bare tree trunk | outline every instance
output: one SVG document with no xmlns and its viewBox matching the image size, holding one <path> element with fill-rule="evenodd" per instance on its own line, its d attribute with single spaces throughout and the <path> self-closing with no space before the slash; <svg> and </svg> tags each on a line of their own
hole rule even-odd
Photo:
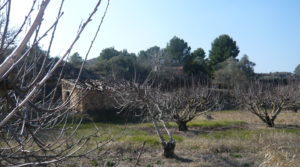
<svg viewBox="0 0 300 167">
<path fill-rule="evenodd" d="M 274 122 L 276 117 L 272 119 L 268 116 L 262 116 L 258 114 L 254 114 L 257 116 L 268 126 L 266 127 L 274 127 L 275 125 L 275 123 Z"/>
<path fill-rule="evenodd" d="M 275 127 L 275 121 L 278 115 L 285 109 L 290 109 L 290 107 L 296 106 L 300 104 L 299 97 L 300 93 L 299 92 L 299 84 L 291 83 L 284 85 L 276 85 L 259 82 L 254 82 L 250 84 L 248 88 L 240 89 L 235 89 L 235 95 L 237 102 L 245 107 L 249 111 L 255 115 L 261 120 L 269 127 Z"/>
<path fill-rule="evenodd" d="M 219 96 L 216 92 L 212 92 L 210 88 L 207 86 L 202 86 L 198 85 L 198 87 L 194 86 L 190 88 L 182 88 L 172 92 L 168 92 L 168 97 L 169 101 L 168 107 L 171 108 L 170 113 L 171 119 L 177 123 L 179 132 L 180 131 L 188 131 L 187 123 L 191 121 L 196 117 L 200 115 L 200 113 L 205 113 L 211 110 L 219 105 Z"/>
<path fill-rule="evenodd" d="M 178 130 L 181 131 L 188 131 L 187 122 L 185 121 L 180 121 L 176 122 L 178 126 Z"/>
<path fill-rule="evenodd" d="M 267 125 L 269 127 L 274 127 L 275 125 L 274 121 L 269 119 L 265 121 L 264 121 Z"/>
<path fill-rule="evenodd" d="M 163 151 L 162 155 L 166 158 L 172 158 L 176 157 L 174 152 L 176 144 L 176 142 L 173 137 L 171 132 L 168 129 L 163 119 L 167 111 L 170 110 L 169 105 L 172 99 L 168 98 L 165 94 L 158 89 L 152 87 L 147 85 L 139 85 L 136 83 L 126 83 L 124 84 L 117 87 L 119 87 L 114 94 L 114 97 L 119 108 L 123 110 L 123 111 L 127 110 L 128 111 L 133 110 L 140 106 L 144 113 L 143 115 L 147 116 L 153 123 L 156 132 L 162 146 Z M 165 137 L 166 134 L 169 137 Z M 165 133 L 165 135 L 162 134 Z"/>
<path fill-rule="evenodd" d="M 175 157 L 175 153 L 174 152 L 176 144 L 175 141 L 167 141 L 169 142 L 164 142 L 162 143 L 164 152 L 163 155 L 165 158 L 173 158 Z"/>
</svg>

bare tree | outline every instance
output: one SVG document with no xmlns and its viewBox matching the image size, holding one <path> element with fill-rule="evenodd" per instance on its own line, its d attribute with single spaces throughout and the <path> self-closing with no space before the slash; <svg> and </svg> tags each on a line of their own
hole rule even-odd
<svg viewBox="0 0 300 167">
<path fill-rule="evenodd" d="M 216 91 L 214 91 L 207 86 L 201 86 L 200 84 L 200 86 L 188 88 L 182 88 L 170 93 L 169 92 L 170 112 L 171 119 L 175 121 L 177 123 L 179 132 L 180 131 L 186 131 L 188 130 L 187 123 L 194 119 L 196 117 L 203 113 L 207 112 L 218 106 L 218 97 Z"/>
<path fill-rule="evenodd" d="M 240 89 L 236 87 L 235 92 L 236 99 L 240 105 L 241 105 L 248 111 L 254 114 L 265 123 L 268 127 L 275 127 L 275 121 L 277 117 L 282 111 L 293 108 L 296 106 L 299 106 L 299 95 L 300 97 L 299 88 L 299 84 L 295 83 L 290 83 L 287 85 L 283 85 L 265 84 L 257 81 L 252 83 L 246 88 Z"/>
<path fill-rule="evenodd" d="M 0 12 L 1 16 L 0 29 L 0 39 L 0 104 L 0 165 L 9 166 L 23 166 L 44 165 L 61 161 L 71 157 L 79 156 L 83 156 L 102 145 L 96 142 L 96 147 L 92 149 L 87 149 L 86 145 L 90 140 L 91 136 L 87 136 L 79 139 L 75 133 L 79 126 L 79 123 L 70 132 L 66 123 L 69 121 L 69 112 L 72 106 L 67 106 L 68 102 L 62 102 L 56 97 L 58 85 L 63 72 L 63 67 L 66 59 L 88 24 L 89 24 L 103 2 L 101 0 L 97 1 L 94 8 L 86 20 L 82 22 L 73 40 L 59 59 L 54 59 L 49 57 L 57 26 L 63 14 L 63 8 L 64 0 L 61 0 L 60 6 L 57 10 L 57 18 L 49 28 L 44 32 L 40 29 L 44 19 L 44 13 L 51 0 L 32 1 L 32 6 L 21 25 L 14 31 L 9 30 L 12 0 L 2 0 L 0 3 Z M 102 18 L 99 22 L 98 28 L 92 37 L 92 41 L 86 53 L 85 60 L 89 54 L 95 40 L 98 34 L 109 4 L 109 0 Z M 39 44 L 46 36 L 50 37 L 49 44 L 46 51 L 42 51 L 38 48 Z M 84 63 L 83 61 L 77 80 L 80 76 Z M 53 88 L 48 90 L 50 82 Z M 36 15 L 33 14 L 35 9 L 38 10 Z M 25 26 L 29 27 L 26 32 Z M 50 80 L 55 81 L 54 83 L 48 81 Z"/>
<path fill-rule="evenodd" d="M 168 104 L 172 104 L 167 100 L 169 100 L 168 95 L 164 93 L 158 88 L 154 88 L 146 84 L 140 84 L 128 82 L 123 82 L 122 84 L 118 84 L 117 88 L 115 93 L 113 94 L 116 100 L 117 107 L 121 109 L 121 111 L 131 111 L 136 116 L 140 116 L 147 119 L 152 122 L 154 126 L 161 143 L 163 150 L 163 155 L 167 158 L 171 158 L 175 156 L 174 150 L 175 150 L 176 143 L 171 132 L 168 129 L 164 121 L 167 117 L 166 113 L 169 113 L 171 106 Z M 165 135 L 169 137 L 163 136 L 165 131 Z"/>
</svg>

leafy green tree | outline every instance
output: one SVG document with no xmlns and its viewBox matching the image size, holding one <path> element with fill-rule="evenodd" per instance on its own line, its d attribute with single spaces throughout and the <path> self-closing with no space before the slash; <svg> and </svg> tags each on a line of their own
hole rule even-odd
<svg viewBox="0 0 300 167">
<path fill-rule="evenodd" d="M 118 56 L 119 55 L 119 51 L 115 50 L 114 47 L 109 47 L 111 48 L 106 48 L 102 50 L 99 57 L 98 56 L 98 61 L 108 60 L 115 56 Z"/>
<path fill-rule="evenodd" d="M 76 52 L 71 56 L 70 57 L 69 63 L 74 66 L 77 67 L 81 66 L 81 65 L 83 61 L 82 57 L 80 56 L 78 52 Z"/>
<path fill-rule="evenodd" d="M 140 51 L 137 58 L 137 62 L 140 66 L 141 67 L 148 71 L 150 71 L 154 69 L 160 62 L 160 61 L 162 58 L 162 51 L 159 46 L 154 46 L 152 47 L 151 47 L 145 51 L 144 50 Z"/>
<path fill-rule="evenodd" d="M 294 71 L 294 74 L 298 76 L 300 76 L 300 64 L 298 65 L 297 66 Z"/>
<path fill-rule="evenodd" d="M 121 53 L 117 50 L 113 48 L 115 47 L 109 47 L 111 48 L 106 48 L 102 50 L 99 57 L 97 57 L 97 61 L 95 67 L 94 65 L 93 70 L 99 72 L 101 74 L 106 75 L 109 70 L 110 69 L 108 64 L 107 63 L 110 59 L 119 55 Z"/>
<path fill-rule="evenodd" d="M 156 46 L 152 46 L 154 47 L 151 47 L 145 51 L 143 50 L 139 52 L 138 57 L 138 62 L 142 63 L 146 63 L 150 61 L 150 62 L 154 60 L 156 58 L 160 56 L 161 52 L 161 51 L 160 47 Z"/>
<path fill-rule="evenodd" d="M 126 50 L 119 51 L 111 47 L 112 48 L 107 48 L 103 50 L 102 51 L 97 59 L 97 64 L 94 70 L 103 75 L 110 75 L 114 77 L 115 78 L 119 78 L 130 79 L 138 72 L 136 69 L 136 56 L 134 53 L 130 53 Z"/>
<path fill-rule="evenodd" d="M 122 56 L 131 57 L 135 59 L 136 57 L 137 56 L 133 53 L 129 53 L 125 48 L 124 50 L 120 51 L 118 55 L 118 56 Z"/>
<path fill-rule="evenodd" d="M 246 55 L 242 57 L 240 61 L 232 57 L 229 58 L 225 61 L 219 64 L 218 70 L 215 72 L 214 77 L 214 83 L 218 83 L 221 87 L 230 88 L 231 88 L 237 85 L 239 86 L 243 86 L 247 85 L 248 81 L 254 76 L 254 71 L 253 67 L 255 66 L 255 63 L 251 62 L 248 58 Z"/>
<path fill-rule="evenodd" d="M 229 88 L 233 87 L 237 83 L 241 84 L 245 82 L 246 82 L 247 79 L 245 75 L 241 69 L 239 68 L 238 61 L 232 57 L 230 57 L 225 61 L 219 64 L 218 70 L 215 71 L 214 76 L 214 83 L 218 84 L 219 85 L 223 88 Z"/>
<path fill-rule="evenodd" d="M 194 50 L 192 54 L 191 55 L 195 57 L 200 57 L 198 58 L 204 59 L 206 57 L 206 53 L 205 52 L 202 48 L 197 48 L 199 49 Z"/>
<path fill-rule="evenodd" d="M 188 43 L 184 41 L 185 40 L 179 38 L 175 36 L 175 37 L 172 38 L 167 45 L 167 46 L 165 49 L 166 56 L 167 62 L 165 63 L 169 63 L 175 65 L 181 65 L 184 61 L 186 57 L 190 55 L 190 51 L 191 49 L 188 45 Z"/>
<path fill-rule="evenodd" d="M 206 75 L 208 71 L 207 60 L 205 58 L 205 51 L 201 48 L 197 48 L 199 49 L 194 50 L 192 54 L 186 58 L 186 59 L 184 63 L 184 71 L 189 74 L 196 75 Z"/>
<path fill-rule="evenodd" d="M 121 56 L 116 56 L 112 58 L 108 61 L 107 62 L 109 73 L 115 78 L 120 78 L 129 79 L 133 78 L 135 71 L 136 58 L 132 56 L 128 56 L 120 55 Z"/>
<path fill-rule="evenodd" d="M 256 65 L 255 63 L 250 61 L 248 56 L 246 55 L 245 55 L 239 60 L 238 64 L 241 70 L 246 74 L 247 78 L 250 78 L 254 76 L 255 74 L 254 70 L 254 66 Z"/>
<path fill-rule="evenodd" d="M 239 53 L 239 49 L 237 45 L 236 46 L 236 41 L 235 41 L 228 35 L 221 35 L 213 41 L 211 51 L 210 49 L 209 56 L 209 64 L 211 72 L 212 75 L 217 69 L 217 65 L 222 62 L 223 62 L 229 58 L 232 57 L 232 58 L 236 58 L 237 57 Z"/>
</svg>

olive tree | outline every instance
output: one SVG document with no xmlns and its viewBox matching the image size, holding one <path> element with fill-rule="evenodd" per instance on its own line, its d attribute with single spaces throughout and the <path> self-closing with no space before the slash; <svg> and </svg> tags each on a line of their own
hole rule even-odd
<svg viewBox="0 0 300 167">
<path fill-rule="evenodd" d="M 244 85 L 245 86 L 248 82 L 254 78 L 254 69 L 255 63 L 251 62 L 246 54 L 239 60 L 232 57 L 229 58 L 223 62 L 218 64 L 219 68 L 215 71 L 214 78 L 213 82 L 218 84 L 223 87 L 230 88 L 231 88 L 238 85 L 240 86 Z"/>
<path fill-rule="evenodd" d="M 0 146 L 0 162 L 1 166 L 40 166 L 65 160 L 72 157 L 83 156 L 100 146 L 98 142 L 95 148 L 89 149 L 85 146 L 90 140 L 91 136 L 87 136 L 82 138 L 78 138 L 75 133 L 78 128 L 79 124 L 69 131 L 66 125 L 68 121 L 68 116 L 72 106 L 67 105 L 71 96 L 64 103 L 57 98 L 59 82 L 63 72 L 63 67 L 69 54 L 85 29 L 95 15 L 102 4 L 101 0 L 97 1 L 94 8 L 86 19 L 82 23 L 78 30 L 77 34 L 74 34 L 74 39 L 66 48 L 60 58 L 56 59 L 50 57 L 50 53 L 54 38 L 60 38 L 55 36 L 58 24 L 63 16 L 63 8 L 64 0 L 60 1 L 60 5 L 57 11 L 57 19 L 44 32 L 41 28 L 44 19 L 48 19 L 43 16 L 51 0 L 32 1 L 32 6 L 22 23 L 13 31 L 9 30 L 12 0 L 4 0 L 0 2 L 1 23 L 0 30 L 0 58 Z M 85 60 L 87 58 L 101 27 L 109 2 L 109 0 L 103 17 L 99 21 L 97 30 L 92 37 L 92 42 L 87 50 Z M 38 49 L 40 42 L 48 36 L 48 47 L 45 52 Z M 79 71 L 77 81 L 81 75 Z M 49 91 L 49 82 L 52 85 Z M 33 12 L 36 8 L 38 13 Z M 82 72 L 84 61 L 81 67 Z"/>
</svg>

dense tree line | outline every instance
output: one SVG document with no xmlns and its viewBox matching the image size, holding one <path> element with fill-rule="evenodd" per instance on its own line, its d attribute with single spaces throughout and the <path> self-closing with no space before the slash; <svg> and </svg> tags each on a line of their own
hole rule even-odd
<svg viewBox="0 0 300 167">
<path fill-rule="evenodd" d="M 295 75 L 300 76 L 300 64 L 298 64 L 295 69 L 294 72 Z"/>
<path fill-rule="evenodd" d="M 117 50 L 113 47 L 103 49 L 97 58 L 87 61 L 85 69 L 100 76 L 107 76 L 118 79 L 134 80 L 140 82 L 144 82 L 146 78 L 155 76 L 158 83 L 164 88 L 167 86 L 176 88 L 184 86 L 193 80 L 202 81 L 213 83 L 216 88 L 225 89 L 231 89 L 236 86 L 243 87 L 247 86 L 250 80 L 259 80 L 265 83 L 279 83 L 283 84 L 290 80 L 296 79 L 300 77 L 300 64 L 295 68 L 294 73 L 279 72 L 266 74 L 255 73 L 254 69 L 255 63 L 250 60 L 249 56 L 245 54 L 239 58 L 240 50 L 236 41 L 228 35 L 224 34 L 214 39 L 211 44 L 211 48 L 207 54 L 200 46 L 193 51 L 185 40 L 175 36 L 168 41 L 165 48 L 161 48 L 157 46 L 151 47 L 136 54 L 130 53 L 126 50 Z M 78 69 L 83 61 L 78 53 L 74 53 L 69 59 L 70 65 Z"/>
<path fill-rule="evenodd" d="M 87 61 L 87 68 L 94 72 L 103 76 L 110 76 L 116 79 L 119 78 L 129 80 L 137 79 L 143 81 L 151 73 L 158 73 L 162 76 L 167 76 L 165 79 L 177 77 L 181 76 L 187 80 L 192 77 L 202 80 L 211 80 L 220 87 L 225 88 L 232 87 L 236 82 L 242 85 L 252 78 L 254 77 L 254 69 L 255 63 L 251 62 L 246 54 L 238 60 L 237 57 L 239 55 L 240 51 L 236 41 L 228 35 L 220 35 L 211 43 L 211 49 L 207 55 L 204 50 L 200 47 L 192 51 L 191 48 L 186 41 L 176 36 L 175 36 L 167 43 L 165 48 L 161 48 L 157 46 L 153 46 L 146 50 L 141 50 L 138 54 L 130 53 L 126 50 L 117 50 L 113 47 L 103 49 L 97 58 Z M 69 59 L 69 63 L 75 67 L 79 67 L 83 61 L 83 60 L 78 53 L 74 53 Z M 172 77 L 169 75 L 173 72 Z"/>
</svg>

